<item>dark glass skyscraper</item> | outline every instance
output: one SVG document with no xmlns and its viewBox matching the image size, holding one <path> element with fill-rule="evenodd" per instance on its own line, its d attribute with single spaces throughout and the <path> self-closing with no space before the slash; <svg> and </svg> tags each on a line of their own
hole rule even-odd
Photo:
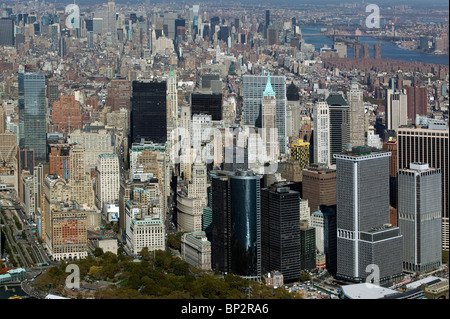
<svg viewBox="0 0 450 319">
<path fill-rule="evenodd" d="M 231 227 L 230 254 L 231 260 L 230 267 L 230 271 L 235 274 L 250 279 L 259 279 L 261 275 L 261 260 L 260 215 L 261 211 L 260 204 L 260 177 L 251 171 L 238 171 L 233 175 L 229 176 L 229 193 L 231 197 L 230 205 L 231 219 Z"/>
<path fill-rule="evenodd" d="M 166 93 L 166 82 L 151 82 L 133 81 L 132 88 L 130 123 L 130 135 L 131 143 L 136 142 L 140 142 L 142 138 L 157 143 L 166 143 L 167 135 Z"/>
<path fill-rule="evenodd" d="M 44 74 L 34 73 L 19 73 L 18 79 L 19 101 L 19 115 L 20 127 L 19 132 L 20 136 L 19 143 L 21 147 L 28 147 L 34 149 L 35 159 L 36 162 L 46 162 L 47 149 L 46 142 L 46 80 Z"/>
<path fill-rule="evenodd" d="M 13 46 L 14 44 L 14 22 L 12 19 L 0 18 L 0 46 Z"/>
<path fill-rule="evenodd" d="M 261 191 L 261 246 L 262 270 L 264 273 L 276 270 L 280 271 L 283 275 L 285 282 L 299 281 L 300 270 L 300 194 L 286 187 L 278 187 L 275 185 Z"/>
<path fill-rule="evenodd" d="M 336 164 L 336 160 L 332 155 L 341 153 L 350 142 L 350 107 L 341 94 L 337 93 L 331 93 L 327 99 L 327 102 L 329 106 L 329 120 L 330 142 L 330 150 L 331 156 L 330 160 L 331 164 Z"/>
<path fill-rule="evenodd" d="M 222 94 L 197 93 L 191 93 L 191 101 L 192 109 L 191 114 L 204 114 L 211 115 L 213 121 L 218 121 L 222 120 Z"/>
<path fill-rule="evenodd" d="M 260 215 L 261 211 L 260 204 L 260 177 L 256 175 L 251 171 L 238 171 L 234 173 L 229 172 L 217 177 L 213 177 L 212 182 L 213 237 L 212 242 L 212 264 L 214 269 L 224 272 L 228 272 L 249 279 L 260 279 L 261 273 L 261 242 Z"/>
</svg>

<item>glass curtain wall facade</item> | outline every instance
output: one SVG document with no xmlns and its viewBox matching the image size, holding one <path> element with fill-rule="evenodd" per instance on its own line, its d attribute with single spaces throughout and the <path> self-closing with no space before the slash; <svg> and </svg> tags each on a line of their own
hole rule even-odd
<svg viewBox="0 0 450 319">
<path fill-rule="evenodd" d="M 253 125 L 260 128 L 262 125 L 262 100 L 268 79 L 268 75 L 243 75 L 243 97 L 244 119 L 244 125 Z M 286 142 L 286 76 L 270 76 L 270 80 L 276 99 L 276 126 L 278 129 L 278 138 L 280 145 L 280 152 L 285 154 Z"/>
<path fill-rule="evenodd" d="M 28 147 L 34 149 L 35 159 L 36 162 L 42 161 L 46 162 L 47 149 L 46 142 L 47 138 L 46 125 L 46 79 L 44 74 L 34 73 L 19 73 L 18 81 L 19 105 L 20 136 L 19 145 L 22 147 Z"/>
</svg>

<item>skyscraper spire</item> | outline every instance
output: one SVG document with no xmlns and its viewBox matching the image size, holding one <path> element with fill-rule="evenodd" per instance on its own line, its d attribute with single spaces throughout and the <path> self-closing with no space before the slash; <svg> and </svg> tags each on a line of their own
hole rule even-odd
<svg viewBox="0 0 450 319">
<path fill-rule="evenodd" d="M 270 72 L 268 72 L 268 78 L 265 90 L 263 94 L 264 98 L 265 97 L 269 95 L 272 97 L 276 96 L 275 95 L 270 81 Z"/>
</svg>

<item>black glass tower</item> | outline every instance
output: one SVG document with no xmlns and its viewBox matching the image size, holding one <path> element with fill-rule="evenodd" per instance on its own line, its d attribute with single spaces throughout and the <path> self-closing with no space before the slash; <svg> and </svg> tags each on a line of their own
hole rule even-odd
<svg viewBox="0 0 450 319">
<path fill-rule="evenodd" d="M 222 120 L 222 94 L 197 93 L 192 93 L 191 97 L 191 101 L 192 109 L 191 114 L 204 114 L 211 115 L 213 121 L 218 121 Z"/>
<path fill-rule="evenodd" d="M 300 244 L 300 193 L 289 189 L 289 187 L 279 187 L 275 185 L 261 191 L 261 221 L 262 269 L 263 273 L 277 270 L 283 274 L 284 280 L 286 282 L 298 281 L 301 269 L 300 254 L 301 249 Z"/>
<path fill-rule="evenodd" d="M 217 177 L 213 177 L 212 182 L 212 199 L 213 221 L 212 258 L 213 269 L 234 274 L 248 279 L 259 280 L 261 276 L 261 229 L 260 178 L 251 171 L 238 171 L 233 173 L 229 172 Z"/>
<path fill-rule="evenodd" d="M 167 126 L 166 103 L 166 82 L 151 82 L 133 81 L 131 102 L 130 127 L 130 143 L 139 143 L 141 139 L 150 140 L 156 143 L 165 143 L 167 139 Z"/>
</svg>

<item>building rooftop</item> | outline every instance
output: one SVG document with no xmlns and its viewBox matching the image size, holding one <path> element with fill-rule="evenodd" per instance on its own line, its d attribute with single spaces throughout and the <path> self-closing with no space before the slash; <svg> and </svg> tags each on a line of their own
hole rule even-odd
<svg viewBox="0 0 450 319">
<path fill-rule="evenodd" d="M 368 283 L 359 283 L 361 284 L 346 285 L 342 287 L 342 291 L 346 298 L 353 299 L 382 299 L 389 295 L 398 293 L 396 291 L 391 289 Z"/>
<path fill-rule="evenodd" d="M 338 154 L 334 154 L 333 157 L 335 158 L 356 157 L 374 156 L 378 157 L 385 156 L 390 156 L 391 152 L 385 150 L 367 146 L 358 146 L 356 147 L 348 148 L 344 151 Z"/>
</svg>

